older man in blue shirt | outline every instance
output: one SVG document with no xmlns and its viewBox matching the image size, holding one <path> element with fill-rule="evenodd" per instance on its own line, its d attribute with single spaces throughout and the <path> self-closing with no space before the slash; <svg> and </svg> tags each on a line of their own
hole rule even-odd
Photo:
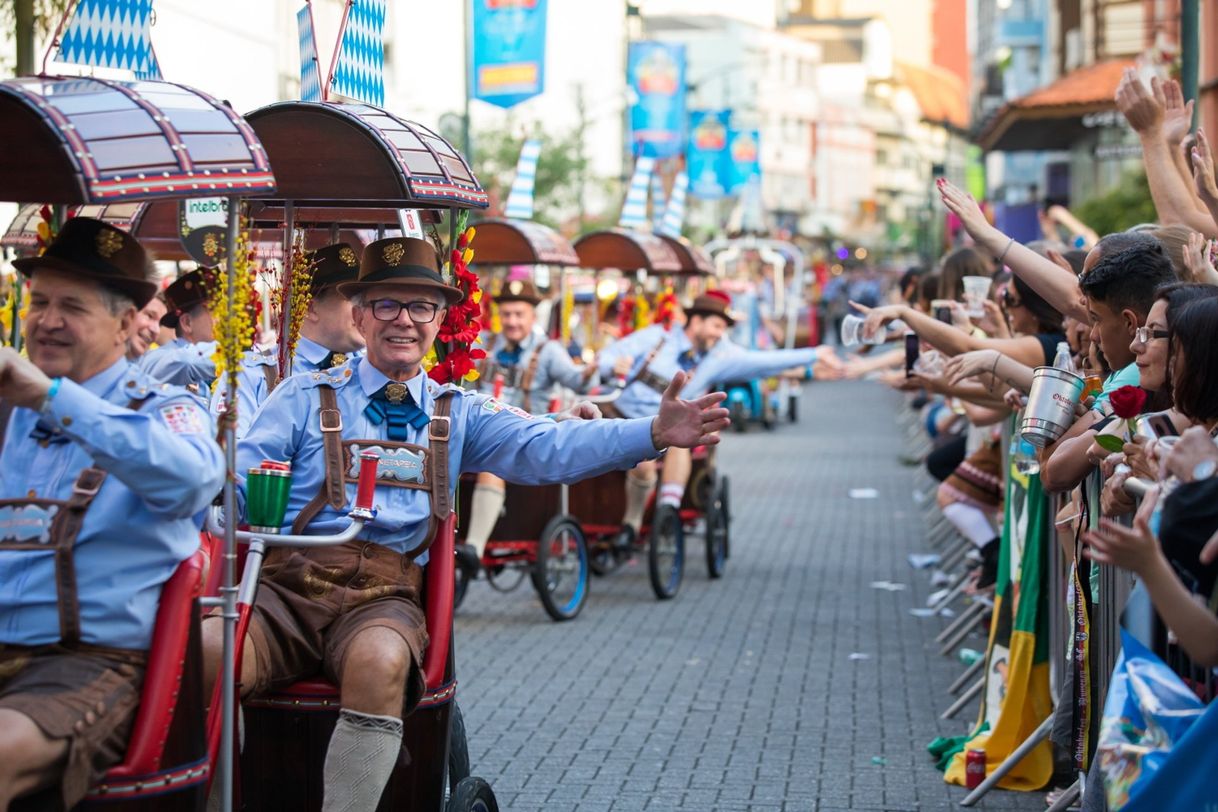
<svg viewBox="0 0 1218 812">
<path fill-rule="evenodd" d="M 375 501 L 377 515 L 358 541 L 334 548 L 276 549 L 268 555 L 244 646 L 241 681 L 244 692 L 257 694 L 321 672 L 338 684 L 342 711 L 329 745 L 324 774 L 324 810 L 374 810 L 397 759 L 402 740 L 402 719 L 423 694 L 422 657 L 427 639 L 419 592 L 434 522 L 450 512 L 455 483 L 462 471 L 486 471 L 527 484 L 577 480 L 654 456 L 664 447 L 715 443 L 728 418 L 719 393 L 688 402 L 675 398 L 683 376 L 669 389 L 656 417 L 630 421 L 552 421 L 538 418 L 492 398 L 430 381 L 420 366 L 438 334 L 447 307 L 460 302 L 463 294 L 440 277 L 437 253 L 429 241 L 396 237 L 371 243 L 364 251 L 358 280 L 338 287 L 355 305 L 355 321 L 366 342 L 366 355 L 326 371 L 293 376 L 282 383 L 263 404 L 238 449 L 239 473 L 266 459 L 290 461 L 293 474 L 287 514 L 295 533 L 326 534 L 342 528 L 356 489 L 352 465 L 363 449 L 375 449 L 381 458 Z M 208 682 L 215 680 L 221 651 L 221 623 L 211 619 L 203 625 Z"/>
<path fill-rule="evenodd" d="M 68 221 L 43 256 L 14 263 L 31 279 L 26 330 L 28 361 L 11 348 L 0 349 L 0 419 L 7 422 L 0 466 L 0 610 L 0 810 L 21 797 L 37 793 L 40 802 L 72 808 L 96 778 L 123 756 L 137 703 L 162 585 L 199 544 L 193 518 L 222 486 L 223 462 L 206 409 L 185 390 L 152 381 L 125 360 L 126 344 L 138 312 L 156 292 L 147 255 L 129 235 L 96 220 L 80 217 Z"/>
</svg>

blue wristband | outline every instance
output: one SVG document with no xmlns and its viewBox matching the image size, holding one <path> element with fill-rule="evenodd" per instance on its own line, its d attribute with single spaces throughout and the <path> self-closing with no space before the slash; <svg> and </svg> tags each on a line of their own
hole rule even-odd
<svg viewBox="0 0 1218 812">
<path fill-rule="evenodd" d="M 62 381 L 62 377 L 56 377 L 51 379 L 51 382 L 45 399 L 49 402 L 55 397 L 61 387 Z"/>
</svg>

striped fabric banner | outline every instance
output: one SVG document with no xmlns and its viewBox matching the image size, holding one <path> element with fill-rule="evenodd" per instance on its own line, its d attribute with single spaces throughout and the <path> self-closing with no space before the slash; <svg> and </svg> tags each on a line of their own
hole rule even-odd
<svg viewBox="0 0 1218 812">
<path fill-rule="evenodd" d="M 523 143 L 516 170 L 516 174 L 511 186 L 505 207 L 504 216 L 508 218 L 525 220 L 532 219 L 534 211 L 534 191 L 537 167 L 541 148 L 541 140 L 529 139 Z"/>
<path fill-rule="evenodd" d="M 311 7 L 307 2 L 297 13 L 300 66 L 300 97 L 302 101 L 322 102 L 322 85 Z"/>
<path fill-rule="evenodd" d="M 673 187 L 663 214 L 662 220 L 656 231 L 669 237 L 679 237 L 684 223 L 686 206 L 686 196 L 689 184 L 689 179 L 687 173 L 683 171 L 675 175 Z"/>
<path fill-rule="evenodd" d="M 652 230 L 657 231 L 661 228 L 666 202 L 663 176 L 661 172 L 654 172 L 651 179 L 651 206 Z"/>
<path fill-rule="evenodd" d="M 639 228 L 645 226 L 647 222 L 647 205 L 649 181 L 655 165 L 655 159 L 648 156 L 638 157 L 623 207 L 619 223 L 622 228 Z"/>
<path fill-rule="evenodd" d="M 385 0 L 349 0 L 349 6 L 342 34 L 340 51 L 333 72 L 331 89 L 338 94 L 378 107 L 384 106 L 384 61 L 383 30 L 386 14 Z"/>
</svg>

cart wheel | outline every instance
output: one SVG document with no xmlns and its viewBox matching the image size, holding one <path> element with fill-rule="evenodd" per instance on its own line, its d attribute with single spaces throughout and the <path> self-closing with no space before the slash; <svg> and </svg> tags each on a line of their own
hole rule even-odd
<svg viewBox="0 0 1218 812">
<path fill-rule="evenodd" d="M 708 505 L 705 518 L 705 528 L 706 557 L 708 574 L 711 579 L 716 579 L 722 576 L 726 564 L 729 530 L 725 501 L 726 491 L 726 482 L 716 487 L 714 496 Z"/>
<path fill-rule="evenodd" d="M 455 580 L 454 591 L 454 610 L 460 607 L 467 592 L 470 580 L 469 573 L 462 567 L 458 565 L 454 569 Z"/>
<path fill-rule="evenodd" d="M 684 558 L 684 536 L 682 523 L 678 512 L 670 506 L 666 505 L 657 509 L 649 534 L 648 551 L 649 574 L 653 590 L 659 600 L 669 600 L 676 595 L 682 581 Z"/>
<path fill-rule="evenodd" d="M 621 550 L 615 548 L 616 535 L 598 538 L 589 552 L 589 566 L 593 574 L 600 576 L 608 575 L 617 569 L 629 554 L 629 549 L 633 547 L 635 539 L 633 529 L 625 524 L 620 532 L 628 532 L 630 536 L 630 543 Z"/>
<path fill-rule="evenodd" d="M 563 515 L 552 518 L 543 530 L 538 545 L 535 565 L 532 572 L 532 581 L 546 611 L 553 620 L 562 621 L 576 618 L 583 606 L 588 595 L 589 564 L 586 540 L 581 525 L 572 517 Z"/>
<path fill-rule="evenodd" d="M 504 593 L 512 592 L 523 583 L 527 569 L 526 565 L 518 564 L 507 564 L 500 567 L 492 566 L 488 567 L 484 566 L 484 571 L 489 585 L 497 591 Z"/>
<path fill-rule="evenodd" d="M 450 735 L 446 770 L 448 778 L 448 790 L 451 794 L 455 794 L 459 783 L 470 776 L 470 762 L 465 724 L 459 707 L 454 700 L 450 716 Z"/>
<path fill-rule="evenodd" d="M 788 418 L 789 422 L 794 423 L 798 422 L 798 409 L 799 397 L 795 395 L 790 395 L 788 399 Z"/>
<path fill-rule="evenodd" d="M 445 812 L 498 812 L 499 808 L 493 792 L 490 786 L 485 780 L 475 777 L 467 777 L 459 782 L 446 807 Z"/>
</svg>

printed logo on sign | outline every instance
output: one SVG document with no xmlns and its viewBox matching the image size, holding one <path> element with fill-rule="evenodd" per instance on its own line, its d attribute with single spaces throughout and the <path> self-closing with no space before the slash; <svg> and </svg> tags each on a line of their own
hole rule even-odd
<svg viewBox="0 0 1218 812">
<path fill-rule="evenodd" d="M 171 431 L 178 434 L 201 434 L 206 430 L 198 408 L 184 404 L 175 404 L 162 407 L 160 411 L 163 420 Z"/>
<path fill-rule="evenodd" d="M 197 198 L 184 201 L 183 206 L 183 218 L 185 222 L 192 230 L 209 226 L 226 227 L 228 207 L 226 198 Z"/>
<path fill-rule="evenodd" d="M 46 508 L 35 505 L 9 506 L 0 508 L 0 540 L 18 542 L 34 542 L 46 545 L 50 540 L 50 528 L 58 509 L 57 505 Z"/>
<path fill-rule="evenodd" d="M 379 455 L 377 478 L 393 480 L 400 482 L 415 482 L 421 485 L 425 484 L 425 468 L 426 454 L 422 451 L 416 451 L 406 448 L 386 449 L 380 446 L 368 446 L 362 450 L 374 452 Z M 353 455 L 351 466 L 347 476 L 358 477 L 360 464 L 359 455 Z"/>
</svg>

